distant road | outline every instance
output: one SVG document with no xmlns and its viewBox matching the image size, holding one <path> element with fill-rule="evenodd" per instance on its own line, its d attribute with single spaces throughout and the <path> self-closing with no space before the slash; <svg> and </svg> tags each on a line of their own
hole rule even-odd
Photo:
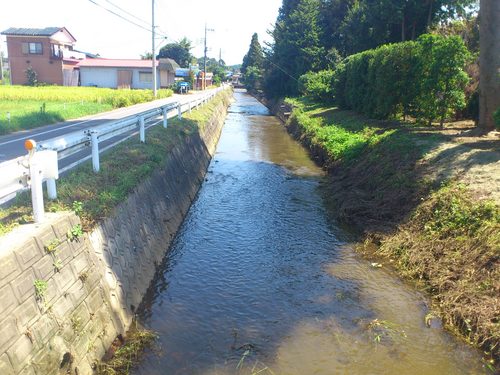
<svg viewBox="0 0 500 375">
<path fill-rule="evenodd" d="M 171 97 L 157 100 L 151 102 L 143 103 L 98 114 L 55 124 L 45 126 L 30 130 L 21 131 L 0 137 L 0 163 L 26 154 L 24 147 L 24 141 L 27 139 L 33 139 L 38 142 L 54 138 L 69 133 L 94 127 L 105 123 L 109 121 L 120 119 L 151 109 L 170 103 L 177 102 L 183 103 L 205 94 L 207 91 L 193 93 L 186 95 L 181 95 L 175 94 Z"/>
</svg>

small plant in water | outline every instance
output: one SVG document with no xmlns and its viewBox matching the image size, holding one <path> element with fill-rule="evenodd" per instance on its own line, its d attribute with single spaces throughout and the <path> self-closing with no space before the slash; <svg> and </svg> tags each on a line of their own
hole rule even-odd
<svg viewBox="0 0 500 375">
<path fill-rule="evenodd" d="M 151 346 L 158 338 L 157 334 L 149 330 L 135 328 L 134 331 L 128 333 L 125 343 L 117 349 L 113 356 L 109 361 L 97 363 L 96 366 L 96 375 L 128 375 L 133 366 L 139 359 L 145 348 Z"/>
<path fill-rule="evenodd" d="M 406 338 L 407 336 L 404 330 L 400 328 L 397 324 L 384 320 L 374 319 L 368 323 L 367 329 L 373 336 L 373 341 L 378 344 L 387 341 L 392 342 L 396 341 L 401 338 Z"/>
</svg>

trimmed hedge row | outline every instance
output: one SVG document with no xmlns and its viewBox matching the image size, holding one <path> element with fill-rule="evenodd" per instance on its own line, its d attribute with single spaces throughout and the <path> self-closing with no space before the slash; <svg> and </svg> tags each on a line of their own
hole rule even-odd
<svg viewBox="0 0 500 375">
<path fill-rule="evenodd" d="M 331 91 L 336 103 L 342 108 L 355 110 L 374 118 L 384 119 L 410 115 L 418 120 L 430 123 L 439 119 L 441 123 L 457 110 L 465 106 L 465 87 L 469 79 L 464 69 L 471 56 L 462 40 L 457 36 L 447 37 L 431 34 L 426 34 L 413 41 L 385 45 L 347 57 L 331 75 Z M 301 81 L 305 83 L 303 93 L 310 96 L 322 97 L 328 91 L 324 89 L 324 84 L 317 86 L 314 82 L 323 82 L 326 76 L 324 72 L 320 72 L 301 77 Z M 311 91 L 316 88 L 320 90 L 312 96 Z"/>
</svg>

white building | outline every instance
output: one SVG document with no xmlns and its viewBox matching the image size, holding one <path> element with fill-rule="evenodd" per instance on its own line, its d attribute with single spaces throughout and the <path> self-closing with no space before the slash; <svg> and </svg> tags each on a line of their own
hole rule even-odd
<svg viewBox="0 0 500 375">
<path fill-rule="evenodd" d="M 151 60 L 106 59 L 105 59 L 88 59 L 81 61 L 78 65 L 80 72 L 80 80 L 81 86 L 88 86 L 114 88 L 152 89 L 153 85 L 152 64 Z M 169 59 L 162 59 L 156 61 L 157 69 L 157 88 L 170 86 L 175 81 L 175 71 L 178 67 L 177 63 L 173 60 Z"/>
</svg>

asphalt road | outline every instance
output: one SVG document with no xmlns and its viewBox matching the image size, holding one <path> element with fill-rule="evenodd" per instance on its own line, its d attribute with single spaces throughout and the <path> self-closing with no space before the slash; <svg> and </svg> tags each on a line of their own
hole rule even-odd
<svg viewBox="0 0 500 375">
<path fill-rule="evenodd" d="M 33 139 L 38 142 L 43 141 L 76 131 L 88 129 L 98 125 L 101 125 L 109 121 L 120 119 L 173 102 L 179 102 L 184 103 L 188 101 L 193 100 L 197 97 L 205 95 L 207 91 L 196 93 L 191 93 L 187 95 L 179 95 L 175 94 L 171 97 L 118 109 L 111 111 L 51 125 L 45 126 L 30 130 L 18 132 L 3 136 L 0 136 L 0 163 L 27 154 L 23 143 L 28 139 Z M 118 138 L 128 136 L 125 134 L 108 141 L 107 144 L 117 141 Z M 60 168 L 70 161 L 67 161 L 60 166 Z M 106 146 L 106 143 L 101 146 Z"/>
</svg>

